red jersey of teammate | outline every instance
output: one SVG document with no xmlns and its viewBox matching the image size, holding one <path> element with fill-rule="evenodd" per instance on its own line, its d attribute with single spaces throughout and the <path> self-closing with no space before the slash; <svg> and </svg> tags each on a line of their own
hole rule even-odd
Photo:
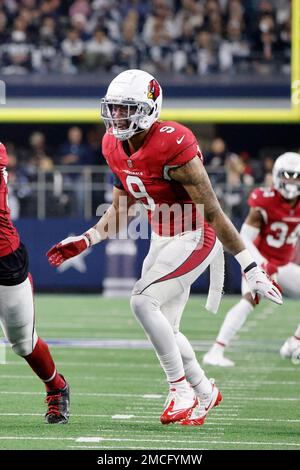
<svg viewBox="0 0 300 470">
<path fill-rule="evenodd" d="M 120 181 L 123 188 L 138 201 L 142 202 L 147 210 L 149 220 L 153 230 L 160 235 L 170 236 L 188 230 L 194 230 L 204 225 L 205 237 L 214 237 L 214 231 L 203 219 L 192 202 L 189 195 L 181 184 L 171 179 L 169 175 L 169 170 L 185 164 L 196 156 L 203 160 L 196 138 L 190 130 L 176 122 L 158 121 L 153 124 L 145 139 L 141 148 L 136 152 L 130 155 L 127 154 L 121 141 L 106 133 L 102 142 L 102 152 L 110 168 Z M 163 207 L 167 208 L 171 207 L 175 210 L 167 211 L 163 216 Z"/>
<path fill-rule="evenodd" d="M 8 161 L 8 159 L 5 146 L 0 142 L 0 257 L 6 256 L 14 251 L 19 247 L 20 241 L 18 234 L 11 221 L 10 216 L 10 211 L 7 204 L 8 189 L 7 188 L 7 175 L 6 168 Z"/>
<path fill-rule="evenodd" d="M 261 212 L 263 219 L 263 224 L 261 228 L 260 233 L 254 243 L 259 251 L 268 261 L 277 266 L 282 266 L 292 261 L 295 255 L 295 246 L 300 235 L 300 199 L 294 208 L 284 199 L 278 191 L 273 188 L 256 188 L 250 195 L 248 202 L 250 206 L 257 209 Z"/>
</svg>

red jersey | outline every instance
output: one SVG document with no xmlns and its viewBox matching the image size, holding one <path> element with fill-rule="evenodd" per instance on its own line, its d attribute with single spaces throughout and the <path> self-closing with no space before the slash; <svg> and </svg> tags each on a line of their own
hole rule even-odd
<svg viewBox="0 0 300 470">
<path fill-rule="evenodd" d="M 249 206 L 257 209 L 261 212 L 263 219 L 263 223 L 259 235 L 254 242 L 255 245 L 261 254 L 270 262 L 278 266 L 285 265 L 294 259 L 296 252 L 295 247 L 300 235 L 300 199 L 294 208 L 284 199 L 278 191 L 273 188 L 256 188 L 250 195 L 248 201 Z"/>
<path fill-rule="evenodd" d="M 0 257 L 5 256 L 15 251 L 19 247 L 20 241 L 19 236 L 11 221 L 10 216 L 10 211 L 7 204 L 8 193 L 7 184 L 7 175 L 6 168 L 8 161 L 8 159 L 5 146 L 0 142 Z"/>
<path fill-rule="evenodd" d="M 171 236 L 184 231 L 198 228 L 204 226 L 205 236 L 214 235 L 213 229 L 206 223 L 187 192 L 181 184 L 171 179 L 169 175 L 169 170 L 185 164 L 197 156 L 203 161 L 203 158 L 194 134 L 187 128 L 175 122 L 159 121 L 153 124 L 140 149 L 131 155 L 126 152 L 122 142 L 113 136 L 106 133 L 102 142 L 102 152 L 113 173 L 117 176 L 121 183 L 118 187 L 123 188 L 146 208 L 148 213 L 148 218 L 153 230 L 160 235 Z M 164 218 L 163 208 L 172 209 Z"/>
</svg>

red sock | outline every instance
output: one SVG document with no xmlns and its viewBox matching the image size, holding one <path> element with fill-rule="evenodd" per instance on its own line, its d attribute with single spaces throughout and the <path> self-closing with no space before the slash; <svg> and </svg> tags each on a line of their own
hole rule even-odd
<svg viewBox="0 0 300 470">
<path fill-rule="evenodd" d="M 63 378 L 57 373 L 56 368 L 48 347 L 46 343 L 39 337 L 36 345 L 32 353 L 24 357 L 24 358 L 36 374 L 45 384 L 47 391 L 64 388 L 65 382 Z"/>
</svg>

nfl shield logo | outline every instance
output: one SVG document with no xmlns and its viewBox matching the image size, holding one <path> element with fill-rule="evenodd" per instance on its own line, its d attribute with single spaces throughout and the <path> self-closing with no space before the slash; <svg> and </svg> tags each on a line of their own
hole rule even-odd
<svg viewBox="0 0 300 470">
<path fill-rule="evenodd" d="M 132 168 L 133 166 L 133 161 L 130 159 L 128 159 L 127 162 L 129 168 Z"/>
</svg>

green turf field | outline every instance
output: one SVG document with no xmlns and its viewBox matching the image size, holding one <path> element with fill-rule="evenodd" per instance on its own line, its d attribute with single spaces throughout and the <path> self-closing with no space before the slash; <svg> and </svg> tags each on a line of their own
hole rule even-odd
<svg viewBox="0 0 300 470">
<path fill-rule="evenodd" d="M 60 370 L 67 378 L 71 387 L 71 419 L 67 426 L 50 426 L 43 423 L 43 415 L 45 411 L 43 387 L 22 359 L 7 350 L 7 365 L 0 365 L 0 449 L 230 449 L 300 449 L 300 367 L 280 358 L 278 351 L 283 342 L 294 330 L 299 321 L 299 302 L 286 301 L 283 307 L 277 307 L 268 302 L 263 302 L 255 312 L 232 345 L 229 355 L 237 364 L 232 370 L 206 367 L 207 375 L 215 378 L 223 394 L 223 401 L 221 406 L 211 411 L 203 427 L 184 427 L 179 425 L 161 426 L 159 418 L 167 392 L 166 382 L 154 352 L 150 349 L 143 332 L 130 312 L 128 300 L 109 300 L 96 296 L 51 296 L 41 295 L 36 297 L 36 308 L 38 333 L 47 340 L 77 340 L 77 343 L 51 345 L 54 357 Z M 192 297 L 189 302 L 182 323 L 182 330 L 194 344 L 200 360 L 211 343 L 217 332 L 226 311 L 238 298 L 226 297 L 223 301 L 221 311 L 215 316 L 204 310 L 205 299 L 201 297 Z"/>
</svg>

